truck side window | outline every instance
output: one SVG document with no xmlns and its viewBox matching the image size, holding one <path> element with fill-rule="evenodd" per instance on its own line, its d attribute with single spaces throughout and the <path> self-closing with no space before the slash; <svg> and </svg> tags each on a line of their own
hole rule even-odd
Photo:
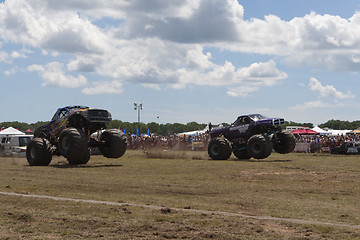
<svg viewBox="0 0 360 240">
<path fill-rule="evenodd" d="M 232 124 L 235 126 L 237 126 L 241 125 L 241 118 L 239 118 Z"/>
<path fill-rule="evenodd" d="M 250 119 L 247 117 L 242 117 L 238 119 L 237 120 L 234 124 L 234 126 L 236 126 L 245 125 L 250 123 Z"/>
<path fill-rule="evenodd" d="M 244 117 L 243 120 L 243 125 L 248 124 L 250 123 L 250 119 L 248 117 Z"/>
<path fill-rule="evenodd" d="M 68 112 L 64 109 L 59 112 L 59 117 L 60 119 L 66 116 Z"/>
</svg>

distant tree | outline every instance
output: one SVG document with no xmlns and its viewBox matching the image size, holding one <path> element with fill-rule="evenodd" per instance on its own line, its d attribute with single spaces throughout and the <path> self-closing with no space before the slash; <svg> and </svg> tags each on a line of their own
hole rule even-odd
<svg viewBox="0 0 360 240">
<path fill-rule="evenodd" d="M 152 122 L 147 124 L 148 129 L 150 129 L 150 132 L 158 135 L 160 131 L 160 127 L 158 123 Z"/>
<path fill-rule="evenodd" d="M 200 124 L 196 122 L 191 122 L 187 123 L 184 127 L 186 128 L 184 128 L 184 132 L 199 130 L 203 130 L 206 126 L 208 124 Z"/>
<path fill-rule="evenodd" d="M 150 132 L 158 135 L 162 135 L 167 136 L 177 133 L 199 130 L 201 130 L 205 128 L 207 124 L 202 123 L 200 124 L 193 121 L 186 124 L 178 123 L 172 123 L 160 124 L 155 122 L 147 123 L 149 124 L 143 123 L 140 124 L 140 130 L 142 134 L 147 133 L 148 129 L 150 129 Z M 347 121 L 343 121 L 337 120 L 332 119 L 323 124 L 320 124 L 319 127 L 324 128 L 328 128 L 341 130 L 346 129 L 355 129 L 360 127 L 360 120 L 351 122 Z M 7 128 L 11 126 L 25 132 L 28 128 L 33 131 L 37 128 L 43 125 L 48 123 L 48 121 L 39 121 L 35 123 L 28 124 L 23 122 L 14 121 L 12 122 L 4 122 L 0 123 L 0 128 L 3 127 Z M 138 123 L 136 122 L 131 123 L 118 120 L 112 120 L 108 125 L 109 128 L 121 129 L 123 132 L 126 128 L 126 133 L 137 134 Z M 286 121 L 283 127 L 290 126 L 299 126 L 312 128 L 315 126 L 311 123 L 301 123 L 290 121 Z M 217 125 L 213 123 L 213 127 L 216 127 L 220 125 L 225 126 L 231 125 L 227 123 L 222 123 Z"/>
<path fill-rule="evenodd" d="M 175 123 L 167 125 L 169 126 L 168 133 L 169 131 L 169 134 L 184 132 L 184 124 L 178 123 Z"/>
<path fill-rule="evenodd" d="M 33 131 L 37 128 L 46 124 L 50 122 L 48 121 L 39 121 L 35 123 L 31 123 L 29 127 L 29 129 L 31 129 Z"/>
<path fill-rule="evenodd" d="M 299 123 L 291 121 L 285 121 L 285 125 L 284 123 L 283 128 L 286 128 L 288 126 L 296 126 L 305 127 L 312 128 L 315 126 L 311 123 Z"/>
<path fill-rule="evenodd" d="M 119 127 L 121 130 L 123 123 L 123 122 L 119 120 L 112 120 L 108 125 L 109 128 L 114 128 L 118 129 Z"/>
<path fill-rule="evenodd" d="M 30 128 L 29 124 L 21 122 L 15 121 L 13 122 L 2 122 L 0 125 L 0 127 L 6 127 L 4 128 L 12 127 L 17 129 L 21 131 L 25 131 Z"/>
<path fill-rule="evenodd" d="M 332 119 L 323 124 L 319 125 L 319 127 L 324 128 L 328 128 L 332 129 L 343 130 L 347 129 L 350 130 L 355 129 L 359 127 L 360 127 L 360 121 L 353 121 L 353 122 L 337 120 Z"/>
</svg>

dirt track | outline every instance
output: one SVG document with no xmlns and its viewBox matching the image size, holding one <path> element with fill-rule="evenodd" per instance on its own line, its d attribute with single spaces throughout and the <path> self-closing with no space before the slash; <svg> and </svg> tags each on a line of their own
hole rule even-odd
<svg viewBox="0 0 360 240">
<path fill-rule="evenodd" d="M 65 158 L 54 156 L 51 166 L 43 167 L 30 167 L 25 158 L 2 157 L 0 163 L 1 172 L 0 177 L 3 187 L 0 193 L 2 204 L 2 220 L 0 228 L 0 238 L 17 239 L 23 238 L 32 239 L 64 239 L 64 234 L 70 238 L 97 239 L 101 236 L 107 239 L 164 239 L 168 238 L 189 239 L 360 239 L 359 214 L 355 211 L 358 197 L 358 171 L 360 163 L 357 157 L 351 156 L 343 157 L 327 155 L 307 155 L 303 154 L 275 155 L 264 161 L 210 161 L 191 154 L 179 157 L 176 152 L 167 153 L 166 158 L 147 158 L 145 153 L 137 151 L 129 151 L 125 157 L 116 161 L 94 155 L 88 165 L 70 166 Z M 175 158 L 168 158 L 171 153 Z"/>
<path fill-rule="evenodd" d="M 69 201 L 86 203 L 95 204 L 102 204 L 114 206 L 126 206 L 147 208 L 151 209 L 160 210 L 167 209 L 173 211 L 180 211 L 194 213 L 214 215 L 220 215 L 232 217 L 236 217 L 249 218 L 259 220 L 278 221 L 294 223 L 300 224 L 319 225 L 323 225 L 337 227 L 347 227 L 355 229 L 360 229 L 360 225 L 354 225 L 334 223 L 298 219 L 282 218 L 267 216 L 255 216 L 238 213 L 233 213 L 221 211 L 210 211 L 194 209 L 169 208 L 165 207 L 151 205 L 147 205 L 128 203 L 123 203 L 107 201 L 100 201 L 84 199 L 78 199 L 58 197 L 42 195 L 27 194 L 23 194 L 8 192 L 0 192 L 0 194 L 5 195 L 21 197 L 35 198 L 39 198 L 48 199 L 56 201 Z"/>
</svg>

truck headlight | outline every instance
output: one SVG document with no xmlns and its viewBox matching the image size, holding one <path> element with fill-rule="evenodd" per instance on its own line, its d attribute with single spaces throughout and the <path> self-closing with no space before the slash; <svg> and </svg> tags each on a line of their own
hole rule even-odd
<svg viewBox="0 0 360 240">
<path fill-rule="evenodd" d="M 80 112 L 81 116 L 87 117 L 88 115 L 88 111 L 82 111 Z"/>
</svg>

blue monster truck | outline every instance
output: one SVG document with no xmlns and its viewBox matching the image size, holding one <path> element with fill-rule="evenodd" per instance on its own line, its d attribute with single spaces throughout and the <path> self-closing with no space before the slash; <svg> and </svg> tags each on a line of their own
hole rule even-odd
<svg viewBox="0 0 360 240">
<path fill-rule="evenodd" d="M 86 164 L 90 158 L 90 147 L 98 147 L 103 156 L 110 158 L 119 158 L 125 153 L 127 145 L 127 140 L 125 135 L 119 129 L 106 129 L 106 124 L 112 120 L 111 114 L 107 110 L 99 109 L 94 109 L 84 106 L 68 106 L 58 109 L 49 123 L 34 130 L 34 139 L 27 145 L 26 156 L 29 164 L 33 166 L 45 166 L 50 164 L 53 154 L 61 155 L 68 159 L 69 164 Z"/>
<path fill-rule="evenodd" d="M 281 125 L 284 124 L 284 119 L 280 118 L 267 118 L 259 114 L 247 115 L 239 116 L 235 122 L 229 126 L 215 128 L 210 131 L 211 140 L 208 146 L 208 155 L 214 160 L 225 160 L 229 158 L 232 152 L 239 159 L 249 159 L 252 157 L 256 159 L 263 159 L 268 157 L 271 153 L 273 149 L 280 154 L 285 154 L 293 151 L 295 144 L 295 138 L 292 133 L 281 130 Z"/>
</svg>

